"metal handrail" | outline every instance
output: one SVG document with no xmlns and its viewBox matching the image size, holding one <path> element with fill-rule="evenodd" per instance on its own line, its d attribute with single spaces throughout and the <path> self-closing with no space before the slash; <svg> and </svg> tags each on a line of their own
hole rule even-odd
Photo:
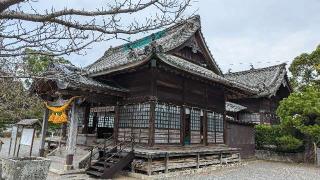
<svg viewBox="0 0 320 180">
<path fill-rule="evenodd" d="M 112 138 L 113 140 L 113 135 L 108 138 L 104 138 L 104 142 L 102 142 L 98 144 L 90 149 L 90 156 L 88 164 L 90 168 L 92 160 L 92 158 L 95 154 L 96 156 L 96 153 L 93 154 L 94 149 L 99 148 L 103 143 L 104 155 L 102 156 L 105 156 L 106 148 L 107 145 L 106 142 L 111 140 Z M 113 143 L 112 141 L 109 145 L 108 143 L 108 146 Z"/>
<path fill-rule="evenodd" d="M 105 169 L 106 167 L 106 162 L 110 160 L 115 156 L 118 155 L 126 149 L 124 148 L 127 148 L 130 144 L 131 146 L 131 151 L 134 151 L 134 143 L 135 145 L 134 137 L 132 136 L 130 136 L 131 141 L 127 143 L 126 142 L 125 140 L 116 145 L 114 148 L 119 146 L 120 147 L 119 151 L 118 151 L 106 159 L 103 161 L 105 161 L 104 166 Z M 125 144 L 124 145 L 124 146 L 121 145 Z"/>
</svg>

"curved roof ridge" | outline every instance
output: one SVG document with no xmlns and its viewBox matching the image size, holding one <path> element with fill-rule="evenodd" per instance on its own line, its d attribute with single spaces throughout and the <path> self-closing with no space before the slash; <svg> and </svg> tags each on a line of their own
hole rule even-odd
<svg viewBox="0 0 320 180">
<path fill-rule="evenodd" d="M 187 23 L 191 21 L 199 21 L 200 23 L 200 16 L 198 15 L 194 15 L 196 16 L 193 16 L 187 19 L 180 21 L 175 24 L 164 29 L 148 35 L 141 38 L 139 38 L 135 40 L 134 41 L 119 45 L 119 46 L 109 48 L 106 52 L 109 50 L 119 50 L 124 47 L 130 44 L 132 44 L 136 43 L 145 38 L 149 38 L 153 36 L 154 36 L 154 34 L 163 32 L 164 31 L 169 31 L 174 29 L 178 27 L 179 26 L 185 25 Z"/>
<path fill-rule="evenodd" d="M 252 97 L 261 97 L 268 96 L 270 97 L 276 93 L 282 83 L 287 72 L 285 66 L 287 65 L 284 63 L 281 64 L 275 65 L 267 67 L 256 69 L 254 69 L 243 71 L 233 73 L 229 73 L 225 74 L 226 78 L 246 85 L 249 87 L 256 88 L 260 89 L 260 92 L 256 95 Z"/>
<path fill-rule="evenodd" d="M 121 45 L 114 48 L 109 48 L 101 58 L 84 68 L 87 70 L 86 74 L 94 76 L 97 74 L 101 74 L 104 70 L 121 66 L 128 64 L 134 61 L 139 61 L 143 59 L 147 52 L 154 44 L 161 48 L 163 52 L 167 52 L 179 46 L 189 39 L 196 32 L 200 29 L 201 25 L 200 20 L 200 16 L 196 15 L 186 20 L 184 20 L 172 26 L 165 29 L 144 37 L 136 40 L 132 42 Z M 145 49 L 148 45 L 149 49 Z"/>
<path fill-rule="evenodd" d="M 271 66 L 261 68 L 257 68 L 245 70 L 244 71 L 230 72 L 224 74 L 227 75 L 233 75 L 242 74 L 256 72 L 260 71 L 264 71 L 272 69 L 277 67 L 284 68 L 286 68 L 284 67 L 288 64 L 284 63 L 280 63 L 282 64 L 279 64 Z"/>
</svg>

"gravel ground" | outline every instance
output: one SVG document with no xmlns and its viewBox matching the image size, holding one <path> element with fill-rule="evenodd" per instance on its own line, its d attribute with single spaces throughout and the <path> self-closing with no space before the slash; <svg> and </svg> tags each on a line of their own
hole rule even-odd
<svg viewBox="0 0 320 180">
<path fill-rule="evenodd" d="M 168 178 L 171 179 L 199 179 L 204 180 L 202 179 L 225 180 L 259 180 L 320 180 L 320 167 L 315 167 L 310 165 L 302 164 L 293 164 L 283 163 L 264 161 L 250 161 L 243 164 L 243 165 L 232 167 L 228 167 L 209 172 L 202 173 L 196 174 L 185 175 L 174 178 Z"/>
<path fill-rule="evenodd" d="M 189 180 L 253 180 L 320 180 L 320 168 L 315 167 L 310 165 L 302 164 L 293 164 L 273 162 L 263 161 L 257 160 L 255 161 L 244 162 L 242 165 L 237 165 L 233 166 L 216 168 L 216 170 L 212 169 L 206 170 L 204 172 L 192 173 L 188 173 L 187 171 L 183 171 L 174 173 L 169 173 L 166 177 L 166 174 L 164 177 L 154 176 L 155 179 L 182 180 L 180 179 Z M 91 179 L 88 175 L 83 174 L 71 175 L 58 176 L 54 174 L 49 173 L 48 180 L 65 179 L 80 180 Z M 134 178 L 120 176 L 114 179 L 121 180 L 134 180 Z M 173 175 L 176 177 L 167 178 Z"/>
<path fill-rule="evenodd" d="M 238 165 L 229 167 L 225 167 L 219 168 L 215 170 L 213 169 L 208 171 L 206 170 L 202 172 L 193 173 L 189 173 L 191 174 L 180 172 L 178 176 L 173 177 L 169 173 L 167 177 L 172 177 L 170 178 L 164 178 L 167 179 L 195 179 L 232 180 L 297 180 L 320 180 L 320 167 L 313 166 L 304 164 L 295 164 L 283 163 L 264 161 L 250 161 L 242 163 L 244 165 Z M 49 180 L 64 179 L 91 179 L 86 174 L 69 175 L 59 176 L 49 172 L 48 177 Z M 4 158 L 8 157 L 8 153 L 10 141 L 8 138 L 2 138 L 5 144 L 4 144 L 0 153 L 0 158 Z M 35 140 L 32 155 L 38 155 L 39 140 L 37 137 Z M 22 147 L 20 151 L 20 156 L 29 156 L 29 147 Z M 125 177 L 121 176 L 115 179 L 132 179 L 134 178 Z"/>
</svg>

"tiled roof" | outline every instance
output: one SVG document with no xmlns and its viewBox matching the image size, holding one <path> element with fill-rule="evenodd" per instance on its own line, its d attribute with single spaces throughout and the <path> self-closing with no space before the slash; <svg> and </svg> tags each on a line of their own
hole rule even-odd
<svg viewBox="0 0 320 180">
<path fill-rule="evenodd" d="M 247 109 L 247 107 L 234 103 L 230 102 L 226 102 L 225 107 L 226 105 L 226 111 L 229 112 L 237 112 Z"/>
<path fill-rule="evenodd" d="M 38 119 L 23 119 L 21 120 L 15 124 L 17 125 L 28 126 L 32 126 L 38 124 L 36 125 L 40 125 L 40 123 Z"/>
<path fill-rule="evenodd" d="M 216 74 L 212 71 L 183 59 L 173 55 L 163 54 L 157 54 L 158 57 L 164 62 L 172 66 L 177 68 L 188 72 L 208 79 L 222 84 L 228 87 L 232 87 L 248 92 L 252 94 L 256 94 L 259 90 L 255 88 L 250 88 L 240 83 L 228 80 L 222 76 Z"/>
<path fill-rule="evenodd" d="M 178 47 L 184 43 L 192 37 L 201 27 L 200 20 L 200 16 L 195 16 L 191 18 L 175 25 L 164 30 L 150 35 L 143 38 L 130 43 L 125 44 L 117 47 L 108 49 L 102 57 L 92 64 L 86 67 L 87 73 L 90 76 L 97 76 L 102 74 L 106 74 L 133 66 L 140 63 L 148 57 L 148 54 L 152 54 L 152 47 L 160 47 L 162 52 L 167 52 L 174 49 Z M 216 67 L 220 73 L 221 71 L 216 63 L 212 58 L 213 63 Z"/>
<path fill-rule="evenodd" d="M 58 64 L 54 63 L 56 64 L 51 64 L 49 68 L 43 76 L 47 79 L 53 80 L 56 82 L 59 89 L 77 88 L 81 88 L 89 90 L 110 90 L 122 92 L 127 92 L 128 90 L 118 87 L 111 86 L 107 84 L 99 82 L 89 77 L 82 75 L 81 69 L 76 67 L 72 65 Z"/>
<path fill-rule="evenodd" d="M 253 69 L 249 70 L 225 74 L 225 77 L 230 80 L 236 82 L 240 83 L 247 86 L 251 88 L 255 88 L 260 90 L 260 92 L 253 97 L 269 97 L 274 96 L 281 85 L 288 86 L 286 79 L 286 67 L 285 69 L 286 64 L 284 62 L 283 64 L 257 69 Z"/>
</svg>

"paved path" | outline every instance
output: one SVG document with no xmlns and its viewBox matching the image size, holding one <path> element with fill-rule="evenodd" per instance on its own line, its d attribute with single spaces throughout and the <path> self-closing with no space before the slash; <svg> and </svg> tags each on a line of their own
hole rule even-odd
<svg viewBox="0 0 320 180">
<path fill-rule="evenodd" d="M 195 179 L 230 180 L 320 180 L 320 167 L 315 167 L 310 165 L 302 164 L 293 164 L 273 162 L 263 161 L 251 161 L 249 162 L 245 162 L 244 165 L 233 167 L 229 167 L 205 173 L 195 174 L 190 175 L 186 176 L 180 176 L 176 178 L 169 178 L 172 179 Z"/>
</svg>

